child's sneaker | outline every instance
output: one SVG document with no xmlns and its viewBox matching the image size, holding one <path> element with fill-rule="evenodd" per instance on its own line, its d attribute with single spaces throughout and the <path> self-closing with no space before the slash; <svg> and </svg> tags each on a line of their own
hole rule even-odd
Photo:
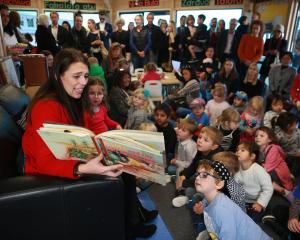
<svg viewBox="0 0 300 240">
<path fill-rule="evenodd" d="M 189 201 L 188 197 L 184 196 L 179 196 L 174 198 L 173 197 L 172 204 L 174 207 L 181 207 L 188 203 L 188 199 Z"/>
<path fill-rule="evenodd" d="M 209 240 L 210 238 L 209 234 L 208 234 L 207 230 L 203 230 L 205 231 L 200 232 L 196 239 L 197 240 Z"/>
</svg>

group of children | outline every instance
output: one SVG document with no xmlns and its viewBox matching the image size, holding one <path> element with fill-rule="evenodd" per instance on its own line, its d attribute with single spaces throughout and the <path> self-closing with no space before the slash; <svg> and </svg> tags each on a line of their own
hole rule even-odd
<svg viewBox="0 0 300 240">
<path fill-rule="evenodd" d="M 299 206 L 299 202 L 293 193 L 295 189 L 295 178 L 299 176 L 300 136 L 300 131 L 296 126 L 298 120 L 296 116 L 283 109 L 284 100 L 279 96 L 273 96 L 269 99 L 266 114 L 264 110 L 264 101 L 262 97 L 256 96 L 248 100 L 247 93 L 240 91 L 234 92 L 231 106 L 226 99 L 226 88 L 224 84 L 218 83 L 211 89 L 212 99 L 194 98 L 185 109 L 184 118 L 177 120 L 176 126 L 171 118 L 173 110 L 168 101 L 160 104 L 155 107 L 150 100 L 148 92 L 142 88 L 135 89 L 129 99 L 129 108 L 125 128 L 129 129 L 157 131 L 164 133 L 166 156 L 167 160 L 166 173 L 172 175 L 175 183 L 177 196 L 171 202 L 176 208 L 185 205 L 189 206 L 193 214 L 198 235 L 198 239 L 206 239 L 208 233 L 212 239 L 271 239 L 268 235 L 264 233 L 256 223 L 260 223 L 265 215 L 273 217 L 276 206 L 276 198 L 280 197 L 286 201 L 286 205 Z M 90 118 L 91 128 L 96 134 L 113 129 L 122 129 L 120 124 L 110 119 L 108 115 L 109 108 L 106 104 L 106 89 L 100 78 L 90 77 L 87 87 L 87 97 L 85 97 L 86 117 Z M 293 219 L 288 226 L 292 232 L 300 232 L 300 223 Z M 183 77 L 187 79 L 191 76 L 183 71 Z"/>
</svg>

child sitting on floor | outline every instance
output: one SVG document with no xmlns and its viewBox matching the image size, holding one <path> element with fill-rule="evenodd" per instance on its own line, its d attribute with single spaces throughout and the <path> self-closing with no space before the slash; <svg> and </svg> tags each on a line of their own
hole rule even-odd
<svg viewBox="0 0 300 240">
<path fill-rule="evenodd" d="M 222 163 L 214 161 L 201 161 L 197 170 L 195 184 L 196 190 L 204 195 L 204 200 L 202 201 L 204 213 L 204 220 L 207 231 L 211 239 L 225 239 L 236 240 L 241 239 L 246 240 L 250 240 L 254 239 L 259 240 L 270 240 L 271 238 L 262 231 L 259 226 L 254 223 L 247 215 L 222 192 L 222 190 L 227 184 L 230 175 L 228 170 Z M 197 237 L 200 239 L 201 235 Z"/>
<path fill-rule="evenodd" d="M 237 110 L 241 115 L 245 109 L 247 105 L 247 101 L 248 99 L 247 94 L 243 91 L 237 91 L 235 94 L 235 95 L 232 106 L 235 110 Z"/>
<path fill-rule="evenodd" d="M 196 143 L 192 139 L 194 133 L 197 128 L 197 126 L 192 122 L 187 119 L 182 119 L 184 120 L 181 120 L 176 131 L 178 140 L 177 153 L 170 163 L 172 164 L 168 167 L 168 173 L 173 176 L 176 172 L 176 178 L 180 177 L 179 176 L 179 173 L 190 165 L 194 158 L 197 152 L 197 147 Z"/>
<path fill-rule="evenodd" d="M 267 206 L 272 196 L 273 192 L 273 188 L 270 176 L 265 170 L 265 169 L 255 162 L 259 155 L 259 148 L 256 143 L 252 142 L 241 142 L 238 146 L 236 153 L 240 164 L 240 170 L 236 173 L 234 177 L 237 182 L 241 184 L 244 188 L 246 193 L 246 207 L 247 213 L 255 222 L 259 222 L 262 216 L 264 210 Z"/>
<path fill-rule="evenodd" d="M 285 112 L 285 111 L 283 108 L 284 99 L 280 96 L 278 95 L 273 95 L 269 97 L 269 107 L 267 107 L 268 111 L 265 113 L 263 121 L 263 125 L 270 128 L 272 127 L 271 125 L 271 121 L 274 117 L 278 117 L 280 113 Z"/>
</svg>

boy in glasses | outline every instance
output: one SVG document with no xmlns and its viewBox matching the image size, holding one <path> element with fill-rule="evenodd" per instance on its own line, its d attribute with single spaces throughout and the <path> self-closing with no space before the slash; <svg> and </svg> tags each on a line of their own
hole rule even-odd
<svg viewBox="0 0 300 240">
<path fill-rule="evenodd" d="M 207 231 L 211 239 L 227 239 L 236 240 L 241 239 L 246 240 L 250 240 L 254 239 L 259 240 L 267 240 L 271 239 L 268 235 L 263 232 L 247 214 L 243 212 L 241 208 L 231 201 L 221 190 L 225 187 L 230 176 L 229 172 L 225 166 L 220 162 L 208 160 L 201 160 L 196 175 L 195 185 L 197 192 L 204 194 L 204 199 L 202 203 L 204 214 L 204 220 Z M 201 232 L 201 236 L 199 235 L 197 239 L 202 239 L 204 232 Z"/>
</svg>

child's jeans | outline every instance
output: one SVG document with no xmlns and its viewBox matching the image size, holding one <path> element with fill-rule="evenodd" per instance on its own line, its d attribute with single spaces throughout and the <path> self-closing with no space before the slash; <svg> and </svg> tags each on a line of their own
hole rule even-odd
<svg viewBox="0 0 300 240">
<path fill-rule="evenodd" d="M 174 165 L 169 165 L 167 168 L 167 173 L 172 176 L 172 175 L 176 175 L 176 173 L 177 167 Z"/>
<path fill-rule="evenodd" d="M 201 232 L 205 230 L 206 228 L 204 222 L 204 215 L 202 214 L 198 214 L 194 212 L 193 208 L 195 204 L 201 201 L 204 197 L 205 196 L 201 193 L 195 193 L 189 201 L 187 205 L 187 208 L 191 209 L 192 221 L 196 231 L 197 235 Z M 192 192 L 190 191 L 188 194 L 189 194 Z"/>
</svg>

